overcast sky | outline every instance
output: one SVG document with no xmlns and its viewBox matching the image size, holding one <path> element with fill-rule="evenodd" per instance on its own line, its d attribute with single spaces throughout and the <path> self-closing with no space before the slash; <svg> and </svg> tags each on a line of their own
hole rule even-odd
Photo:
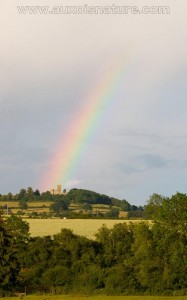
<svg viewBox="0 0 187 300">
<path fill-rule="evenodd" d="M 130 61 L 128 69 L 116 91 L 111 105 L 103 115 L 103 119 L 87 147 L 75 172 L 69 179 L 67 188 L 84 188 L 128 200 L 131 204 L 144 205 L 151 194 L 157 193 L 169 196 L 177 191 L 186 192 L 187 172 L 187 20 L 187 0 L 154 1 L 134 0 L 67 1 L 1 0 L 0 7 L 0 193 L 17 193 L 20 188 L 29 186 L 42 190 L 41 181 L 56 150 L 60 135 L 64 140 L 67 135 L 67 130 L 85 105 L 85 95 L 94 88 L 97 80 L 112 62 L 122 57 Z M 170 6 L 170 14 L 47 14 L 18 14 L 17 5 L 50 5 L 48 6 L 85 5 L 101 5 L 148 6 Z"/>
</svg>

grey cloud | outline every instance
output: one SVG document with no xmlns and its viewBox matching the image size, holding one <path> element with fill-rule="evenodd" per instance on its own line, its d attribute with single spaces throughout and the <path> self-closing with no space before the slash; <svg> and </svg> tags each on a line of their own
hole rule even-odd
<svg viewBox="0 0 187 300">
<path fill-rule="evenodd" d="M 134 156 L 136 157 L 131 157 L 125 160 L 124 158 L 123 161 L 123 162 L 115 164 L 115 168 L 116 168 L 121 172 L 127 176 L 129 176 L 141 173 L 146 171 L 153 171 L 151 170 L 167 167 L 169 167 L 170 161 L 158 155 L 151 154 L 149 153 L 145 153 L 145 154 Z"/>
<path fill-rule="evenodd" d="M 142 165 L 142 167 L 146 169 L 161 168 L 168 166 L 168 160 L 158 155 L 150 154 L 152 153 L 148 153 L 146 154 L 140 155 L 136 157 L 135 158 L 135 162 L 136 162 L 141 165 Z"/>
</svg>

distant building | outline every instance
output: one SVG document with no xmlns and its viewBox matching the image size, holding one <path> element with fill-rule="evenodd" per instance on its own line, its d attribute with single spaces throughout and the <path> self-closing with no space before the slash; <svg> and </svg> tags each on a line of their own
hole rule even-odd
<svg viewBox="0 0 187 300">
<path fill-rule="evenodd" d="M 52 195 L 59 195 L 66 194 L 66 189 L 63 190 L 63 192 L 62 192 L 62 188 L 60 184 L 58 184 L 56 189 L 51 189 L 50 192 Z"/>
</svg>

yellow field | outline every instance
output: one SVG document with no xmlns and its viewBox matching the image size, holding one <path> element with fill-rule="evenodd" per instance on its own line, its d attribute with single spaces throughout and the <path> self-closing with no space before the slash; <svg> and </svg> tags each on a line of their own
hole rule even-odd
<svg viewBox="0 0 187 300">
<path fill-rule="evenodd" d="M 27 205 L 28 205 L 28 209 L 26 210 L 22 210 L 26 213 L 36 212 L 39 213 L 45 212 L 49 212 L 49 206 L 54 202 L 28 202 Z M 19 202 L 13 201 L 11 201 L 9 202 L 8 203 L 8 208 L 12 210 L 10 211 L 14 214 L 21 210 L 19 206 Z M 6 205 L 7 203 L 8 202 L 3 201 L 1 201 L 0 204 L 2 207 Z M 6 213 L 6 210 L 3 211 Z"/>
<path fill-rule="evenodd" d="M 40 207 L 44 206 L 48 207 L 54 202 L 28 202 L 28 207 Z"/>
<path fill-rule="evenodd" d="M 131 221 L 125 220 L 115 220 L 93 219 L 27 219 L 26 221 L 29 223 L 31 236 L 41 236 L 52 235 L 56 234 L 60 232 L 62 228 L 67 228 L 73 230 L 74 233 L 80 235 L 93 239 L 95 236 L 95 234 L 104 223 L 107 227 L 112 228 L 114 224 L 121 223 L 128 223 Z M 137 221 L 132 221 L 135 222 L 139 222 Z"/>
<path fill-rule="evenodd" d="M 27 210 L 23 210 L 24 213 L 26 214 L 32 212 L 42 213 L 43 212 L 49 212 L 49 209 L 50 205 L 54 202 L 38 202 L 34 201 L 36 202 L 27 202 L 28 207 Z M 0 204 L 2 207 L 7 205 L 8 202 L 8 206 L 12 213 L 15 214 L 19 211 L 20 211 L 19 202 L 17 201 L 11 201 L 7 202 L 5 201 L 1 201 Z M 93 204 L 92 206 L 93 212 L 94 212 L 98 211 L 102 213 L 106 213 L 110 210 L 110 206 L 109 205 L 99 204 Z M 82 204 L 78 203 L 73 203 L 69 205 L 69 210 L 73 210 L 75 212 L 79 213 L 80 210 L 83 210 Z M 120 212 L 120 218 L 123 217 L 127 217 L 127 212 Z"/>
<path fill-rule="evenodd" d="M 11 201 L 9 202 L 4 201 L 0 201 L 0 206 L 3 206 L 7 205 L 8 202 L 8 206 L 10 208 L 14 207 L 15 208 L 19 207 L 19 202 L 17 201 Z"/>
<path fill-rule="evenodd" d="M 171 297 L 163 296 L 103 296 L 79 296 L 73 295 L 75 296 L 67 295 L 50 295 L 52 296 L 46 295 L 41 295 L 39 296 L 34 295 L 30 296 L 26 296 L 22 299 L 29 300 L 86 300 L 84 299 L 93 300 L 187 300 L 187 296 L 169 296 Z M 5 300 L 14 300 L 21 299 L 18 297 L 6 297 L 2 299 Z"/>
<path fill-rule="evenodd" d="M 45 201 L 47 202 L 27 202 L 28 206 L 28 207 L 32 208 L 33 207 L 41 207 L 46 206 L 44 207 L 48 207 L 54 202 L 49 202 Z M 9 201 L 9 202 L 4 201 L 0 201 L 0 206 L 4 206 L 7 205 L 8 202 L 8 206 L 10 208 L 19 208 L 19 202 L 17 201 Z"/>
</svg>

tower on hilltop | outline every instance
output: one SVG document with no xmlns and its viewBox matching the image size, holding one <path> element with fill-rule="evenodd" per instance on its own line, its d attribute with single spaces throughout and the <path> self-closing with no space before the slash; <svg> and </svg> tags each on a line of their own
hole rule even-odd
<svg viewBox="0 0 187 300">
<path fill-rule="evenodd" d="M 57 191 L 56 189 L 57 193 L 57 194 L 61 194 L 62 193 L 61 190 L 61 185 L 58 184 L 57 187 Z"/>
<path fill-rule="evenodd" d="M 59 195 L 66 194 L 66 190 L 65 188 L 62 193 L 62 187 L 60 184 L 59 184 L 58 184 L 56 189 L 51 189 L 50 192 L 52 195 Z"/>
</svg>

